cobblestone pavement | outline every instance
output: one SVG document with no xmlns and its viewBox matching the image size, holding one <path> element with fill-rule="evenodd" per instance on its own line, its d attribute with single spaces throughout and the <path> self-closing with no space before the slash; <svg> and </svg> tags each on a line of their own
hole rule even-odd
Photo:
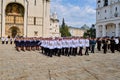
<svg viewBox="0 0 120 80">
<path fill-rule="evenodd" d="M 14 47 L 14 45 L 1 45 L 0 43 L 0 80 L 120 80 L 120 53 L 118 52 L 117 52 L 114 54 L 110 53 L 106 54 L 104 54 L 101 52 L 97 52 L 94 54 L 90 53 L 90 55 L 88 56 L 72 56 L 68 57 L 64 56 L 58 57 L 55 56 L 51 58 L 43 55 L 39 52 L 41 51 L 34 51 L 28 52 L 30 51 L 22 52 L 24 51 L 18 52 L 16 51 Z"/>
</svg>

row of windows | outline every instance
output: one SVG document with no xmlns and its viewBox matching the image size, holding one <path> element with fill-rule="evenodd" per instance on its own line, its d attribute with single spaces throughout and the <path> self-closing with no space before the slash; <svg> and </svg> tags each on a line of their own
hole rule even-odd
<svg viewBox="0 0 120 80">
<path fill-rule="evenodd" d="M 112 4 L 120 1 L 120 0 L 110 0 L 112 1 L 109 0 L 104 0 L 103 7 L 108 6 L 110 4 L 108 3 Z M 98 5 L 98 9 L 100 6 L 101 0 L 99 0 L 97 1 Z M 111 1 L 109 2 L 107 1 Z"/>
<path fill-rule="evenodd" d="M 117 12 L 117 7 L 115 7 L 115 12 Z M 105 13 L 107 13 L 107 10 L 105 10 Z M 98 12 L 98 16 L 100 13 L 101 12 Z"/>
<path fill-rule="evenodd" d="M 108 0 L 104 0 L 104 5 L 102 6 L 108 6 Z M 99 4 L 101 1 L 99 0 L 98 1 L 97 3 Z M 99 5 L 98 6 L 99 8 Z"/>
<path fill-rule="evenodd" d="M 42 25 L 42 19 L 38 17 L 29 17 L 28 20 L 28 24 L 33 25 Z"/>
<path fill-rule="evenodd" d="M 6 23 L 19 24 L 23 24 L 24 20 L 23 17 L 11 16 L 6 16 L 5 20 L 6 18 Z"/>
</svg>

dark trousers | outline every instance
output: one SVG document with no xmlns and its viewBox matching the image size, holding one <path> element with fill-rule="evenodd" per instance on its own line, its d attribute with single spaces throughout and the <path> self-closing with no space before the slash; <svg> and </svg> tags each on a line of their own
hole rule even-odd
<svg viewBox="0 0 120 80">
<path fill-rule="evenodd" d="M 120 42 L 118 45 L 118 50 L 120 53 Z"/>
<path fill-rule="evenodd" d="M 95 53 L 94 52 L 95 45 L 90 46 L 93 47 L 91 49 L 91 53 Z"/>
<path fill-rule="evenodd" d="M 12 44 L 12 41 L 10 41 L 10 44 Z"/>
<path fill-rule="evenodd" d="M 56 55 L 58 51 L 58 49 L 56 48 L 54 49 L 53 50 L 53 54 Z"/>
<path fill-rule="evenodd" d="M 79 55 L 83 56 L 81 55 L 83 55 L 82 52 L 83 47 L 80 47 L 79 52 L 78 56 Z"/>
<path fill-rule="evenodd" d="M 106 55 L 107 52 L 107 48 L 106 46 L 103 50 Z"/>
<path fill-rule="evenodd" d="M 52 57 L 53 53 L 53 49 L 49 49 L 48 56 L 51 57 Z"/>
<path fill-rule="evenodd" d="M 65 51 L 64 52 L 65 48 L 62 48 L 62 55 L 64 55 Z"/>
<path fill-rule="evenodd" d="M 97 47 L 98 51 L 101 51 L 101 44 L 98 44 Z"/>
<path fill-rule="evenodd" d="M 115 50 L 117 50 L 117 44 L 115 44 Z"/>
<path fill-rule="evenodd" d="M 58 49 L 58 53 L 57 53 L 60 58 L 61 54 L 62 49 Z"/>
<path fill-rule="evenodd" d="M 110 48 L 110 44 L 108 44 L 108 51 Z"/>
<path fill-rule="evenodd" d="M 89 55 L 88 51 L 89 47 L 86 47 L 85 55 Z"/>
<path fill-rule="evenodd" d="M 72 55 L 72 51 L 73 53 L 72 49 L 73 50 L 71 46 L 69 50 L 69 55 Z"/>
<path fill-rule="evenodd" d="M 113 45 L 111 45 L 111 49 L 112 53 L 115 53 L 115 46 Z"/>
<path fill-rule="evenodd" d="M 4 41 L 2 41 L 2 44 L 4 44 Z"/>
<path fill-rule="evenodd" d="M 105 53 L 106 55 L 107 49 L 107 44 L 103 44 L 103 53 Z"/>
<path fill-rule="evenodd" d="M 73 48 L 73 52 L 72 55 L 75 56 L 76 56 L 77 52 L 77 48 Z"/>
<path fill-rule="evenodd" d="M 6 44 L 8 44 L 8 41 L 6 41 Z"/>
<path fill-rule="evenodd" d="M 68 52 L 68 48 L 65 48 L 65 54 L 67 57 Z"/>
<path fill-rule="evenodd" d="M 43 55 L 43 52 L 44 48 L 42 47 L 41 46 L 42 53 Z"/>
</svg>

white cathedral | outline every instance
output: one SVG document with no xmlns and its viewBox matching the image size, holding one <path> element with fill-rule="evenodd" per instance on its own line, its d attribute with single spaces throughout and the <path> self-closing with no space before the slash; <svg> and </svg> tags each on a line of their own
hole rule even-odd
<svg viewBox="0 0 120 80">
<path fill-rule="evenodd" d="M 58 15 L 54 14 L 53 14 L 51 19 L 50 14 L 50 0 L 0 0 L 0 37 L 5 37 L 9 36 L 14 37 L 17 35 L 27 37 L 48 37 L 52 36 L 53 38 L 53 36 L 58 37 L 60 36 L 59 29 L 59 21 L 56 16 Z"/>
<path fill-rule="evenodd" d="M 111 36 L 120 37 L 120 0 L 97 0 L 97 4 L 96 15 L 96 37 L 104 37 L 106 36 L 113 37 Z"/>
</svg>

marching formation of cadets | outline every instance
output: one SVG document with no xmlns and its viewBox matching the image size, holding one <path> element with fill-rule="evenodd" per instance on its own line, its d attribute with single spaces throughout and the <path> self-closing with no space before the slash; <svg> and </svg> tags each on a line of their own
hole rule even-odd
<svg viewBox="0 0 120 80">
<path fill-rule="evenodd" d="M 31 51 L 40 50 L 41 48 L 42 54 L 52 57 L 53 55 L 58 56 L 60 57 L 61 55 L 70 56 L 70 55 L 74 56 L 78 55 L 82 56 L 83 55 L 83 49 L 85 49 L 85 53 L 84 53 L 85 55 L 89 55 L 89 51 L 91 51 L 91 53 L 95 53 L 94 48 L 95 50 L 96 43 L 97 45 L 98 52 L 99 50 L 100 52 L 103 48 L 103 53 L 107 53 L 108 49 L 109 50 L 113 53 L 115 53 L 115 51 L 120 51 L 120 38 L 116 37 L 117 38 L 112 37 L 110 38 L 106 37 L 102 38 L 96 38 L 98 39 L 93 38 L 71 37 L 55 38 L 37 38 L 33 37 L 29 38 L 19 37 L 14 39 L 12 38 L 3 38 L 5 37 L 1 38 L 2 42 L 2 44 L 8 44 L 9 40 L 11 45 L 14 42 L 16 50 L 19 51 L 27 51 L 25 50 L 29 51 L 33 50 Z"/>
</svg>

